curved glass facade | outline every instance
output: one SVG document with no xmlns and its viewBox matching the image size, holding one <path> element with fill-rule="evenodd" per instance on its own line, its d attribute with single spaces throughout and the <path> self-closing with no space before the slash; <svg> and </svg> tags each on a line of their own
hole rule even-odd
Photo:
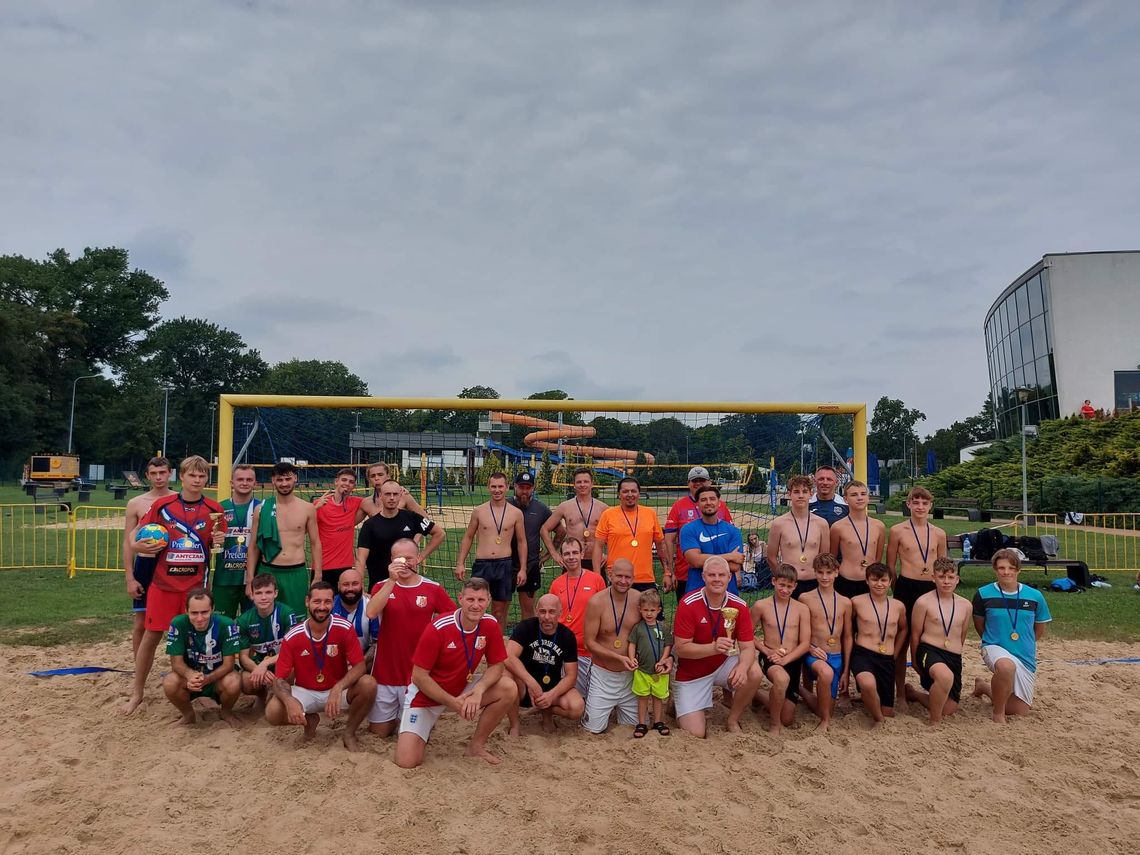
<svg viewBox="0 0 1140 855">
<path fill-rule="evenodd" d="M 997 424 L 997 436 L 1017 435 L 1021 418 L 1018 388 L 1028 389 L 1026 423 L 1036 424 L 1043 420 L 1058 418 L 1059 410 L 1052 346 L 1048 269 L 1040 262 L 1007 288 L 989 310 L 984 324 L 991 393 Z"/>
</svg>

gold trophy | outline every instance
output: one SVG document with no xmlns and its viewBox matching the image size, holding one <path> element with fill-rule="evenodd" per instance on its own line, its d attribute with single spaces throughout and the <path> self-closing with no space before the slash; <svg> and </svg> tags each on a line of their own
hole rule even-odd
<svg viewBox="0 0 1140 855">
<path fill-rule="evenodd" d="M 216 531 L 219 524 L 224 515 L 223 513 L 210 513 L 209 515 L 211 522 L 211 535 Z M 224 551 L 224 547 L 221 545 L 211 545 L 211 555 L 218 555 Z"/>
<path fill-rule="evenodd" d="M 739 609 L 732 607 L 725 607 L 721 609 L 726 637 L 733 640 L 733 644 L 727 655 L 732 656 L 739 655 L 740 651 L 739 646 L 733 635 L 739 613 Z"/>
</svg>

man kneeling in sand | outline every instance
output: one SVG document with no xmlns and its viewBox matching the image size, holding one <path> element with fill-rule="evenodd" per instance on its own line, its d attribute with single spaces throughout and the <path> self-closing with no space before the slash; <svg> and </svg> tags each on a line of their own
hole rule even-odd
<svg viewBox="0 0 1140 855">
<path fill-rule="evenodd" d="M 241 725 L 232 710 L 241 693 L 241 680 L 235 669 L 235 660 L 240 651 L 240 632 L 235 622 L 224 616 L 215 614 L 213 595 L 201 587 L 189 591 L 186 598 L 186 613 L 174 617 L 168 630 L 166 650 L 171 660 L 171 671 L 163 679 L 163 688 L 167 697 L 182 715 L 181 724 L 193 724 L 196 718 L 192 703 L 195 698 L 208 697 L 219 704 L 219 717 L 234 728 Z"/>
<path fill-rule="evenodd" d="M 536 616 L 522 621 L 516 626 L 507 644 L 508 659 L 505 665 L 515 681 L 519 695 L 518 703 L 510 708 L 511 735 L 519 735 L 519 707 L 534 708 L 540 712 L 543 730 L 550 732 L 555 729 L 554 715 L 578 721 L 583 713 L 584 701 L 575 687 L 578 675 L 577 640 L 572 630 L 560 623 L 561 602 L 557 595 L 547 593 L 536 602 Z"/>
<path fill-rule="evenodd" d="M 376 698 L 376 681 L 365 673 L 365 660 L 353 625 L 342 618 L 331 615 L 334 597 L 332 585 L 322 580 L 311 584 L 305 602 L 309 618 L 289 631 L 282 642 L 275 669 L 277 677 L 271 688 L 271 696 L 266 707 L 266 719 L 272 725 L 304 726 L 304 741 L 312 740 L 322 711 L 330 719 L 334 719 L 347 707 L 347 722 L 343 739 L 346 749 L 355 750 L 358 744 L 356 731 Z M 287 682 L 294 675 L 294 685 Z"/>
<path fill-rule="evenodd" d="M 486 740 L 517 700 L 517 691 L 513 679 L 505 673 L 506 650 L 499 623 L 485 612 L 491 602 L 490 587 L 485 579 L 475 577 L 466 581 L 460 595 L 460 608 L 452 614 L 439 618 L 424 629 L 413 655 L 412 683 L 408 688 L 401 719 L 395 757 L 396 764 L 403 768 L 413 768 L 423 764 L 427 742 L 440 715 L 449 708 L 468 721 L 478 720 L 474 734 L 465 752 L 467 756 L 479 757 L 496 766 L 502 761 L 486 749 Z M 480 675 L 474 673 L 485 657 L 488 668 Z"/>
<path fill-rule="evenodd" d="M 619 724 L 634 726 L 638 723 L 638 701 L 632 690 L 633 673 L 638 667 L 637 657 L 627 655 L 630 633 L 640 620 L 640 592 L 632 589 L 635 565 L 627 559 L 617 559 L 610 570 L 611 586 L 590 599 L 586 606 L 584 639 L 592 659 L 583 726 L 591 733 L 600 734 L 606 731 L 612 711 L 617 708 Z"/>
</svg>

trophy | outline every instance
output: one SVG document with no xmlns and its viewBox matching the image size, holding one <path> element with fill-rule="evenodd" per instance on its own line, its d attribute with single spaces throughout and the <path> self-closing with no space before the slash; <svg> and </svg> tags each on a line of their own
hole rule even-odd
<svg viewBox="0 0 1140 855">
<path fill-rule="evenodd" d="M 224 515 L 223 513 L 210 513 L 209 517 L 211 521 L 211 537 L 216 530 L 219 524 Z M 211 555 L 218 555 L 224 551 L 223 545 L 211 545 Z"/>
<path fill-rule="evenodd" d="M 733 644 L 727 655 L 732 656 L 739 655 L 740 651 L 739 646 L 733 635 L 739 613 L 739 609 L 732 607 L 725 607 L 721 609 L 726 637 L 733 639 Z"/>
</svg>

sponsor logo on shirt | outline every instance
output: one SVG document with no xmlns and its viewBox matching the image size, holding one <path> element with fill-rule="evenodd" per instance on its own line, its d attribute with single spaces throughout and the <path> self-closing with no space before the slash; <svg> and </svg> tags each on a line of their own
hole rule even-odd
<svg viewBox="0 0 1140 855">
<path fill-rule="evenodd" d="M 418 595 L 416 598 L 416 606 L 422 608 L 426 607 L 428 602 L 426 596 Z"/>
<path fill-rule="evenodd" d="M 446 649 L 457 649 L 456 644 L 455 646 L 454 642 L 449 642 L 449 643 Z"/>
<path fill-rule="evenodd" d="M 708 622 L 706 618 L 704 617 L 703 616 L 700 620 L 700 623 L 703 624 L 707 624 Z"/>
<path fill-rule="evenodd" d="M 474 645 L 475 649 L 483 649 L 486 645 L 486 637 L 481 635 L 476 640 Z"/>
<path fill-rule="evenodd" d="M 336 644 L 329 644 L 327 647 L 327 654 L 332 657 L 337 657 L 339 650 L 339 646 Z"/>
<path fill-rule="evenodd" d="M 709 536 L 702 532 L 699 535 L 699 541 L 702 543 L 710 543 L 721 536 L 725 533 L 719 533 Z"/>
<path fill-rule="evenodd" d="M 403 528 L 403 531 L 406 532 L 410 532 L 411 530 L 409 526 L 405 525 Z"/>
<path fill-rule="evenodd" d="M 307 649 L 303 649 L 301 653 L 301 657 L 305 657 L 310 655 L 308 650 Z"/>
</svg>

